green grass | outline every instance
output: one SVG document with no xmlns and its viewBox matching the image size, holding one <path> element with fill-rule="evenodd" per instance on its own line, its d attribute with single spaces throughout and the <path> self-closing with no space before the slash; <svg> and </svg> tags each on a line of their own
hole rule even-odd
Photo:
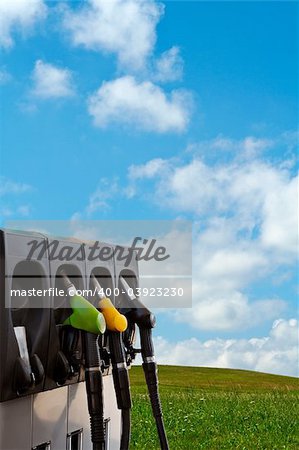
<svg viewBox="0 0 299 450">
<path fill-rule="evenodd" d="M 171 450 L 220 449 L 252 450 L 299 449 L 298 409 L 299 389 L 297 378 L 279 376 L 249 371 L 223 369 L 168 366 L 161 366 L 159 370 L 160 390 L 165 423 Z M 131 448 L 152 450 L 160 449 L 148 399 L 141 367 L 133 367 L 130 372 L 133 398 Z"/>
</svg>

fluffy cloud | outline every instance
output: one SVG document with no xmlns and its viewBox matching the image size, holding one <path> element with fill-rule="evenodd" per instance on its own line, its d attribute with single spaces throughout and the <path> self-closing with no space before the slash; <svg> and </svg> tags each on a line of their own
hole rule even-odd
<svg viewBox="0 0 299 450">
<path fill-rule="evenodd" d="M 154 75 L 155 80 L 163 82 L 181 80 L 183 73 L 183 65 L 184 65 L 182 57 L 180 55 L 180 51 L 178 47 L 174 46 L 168 50 L 163 53 L 162 54 L 159 59 L 156 60 L 155 65 L 156 72 Z"/>
<path fill-rule="evenodd" d="M 273 319 L 284 310 L 286 306 L 284 301 L 276 299 L 260 300 L 250 302 L 245 295 L 238 291 L 225 291 L 221 294 L 212 293 L 206 298 L 201 297 L 199 292 L 195 288 L 194 299 L 192 309 L 184 309 L 174 314 L 176 321 L 181 322 L 188 323 L 192 328 L 209 331 L 223 331 L 230 332 L 234 330 L 240 330 L 249 329 Z"/>
<path fill-rule="evenodd" d="M 156 158 L 156 159 L 151 160 L 146 163 L 143 165 L 133 165 L 129 167 L 128 172 L 129 179 L 132 181 L 133 180 L 149 178 L 153 178 L 154 176 L 158 175 L 160 171 L 165 169 L 164 168 L 168 165 L 166 161 L 160 158 Z"/>
<path fill-rule="evenodd" d="M 248 136 L 240 140 L 236 140 L 228 138 L 222 136 L 218 136 L 218 137 L 209 142 L 207 142 L 200 146 L 202 150 L 203 146 L 210 148 L 223 151 L 240 152 L 242 153 L 243 157 L 251 157 L 258 156 L 262 152 L 267 149 L 271 148 L 275 143 L 270 139 L 261 138 L 257 138 L 253 136 Z"/>
<path fill-rule="evenodd" d="M 43 99 L 58 98 L 69 97 L 74 94 L 74 89 L 72 79 L 72 75 L 69 70 L 64 68 L 60 68 L 48 63 L 38 60 L 35 64 L 34 70 L 32 75 L 33 85 L 32 94 L 37 97 Z"/>
<path fill-rule="evenodd" d="M 163 13 L 163 6 L 156 1 L 122 0 L 89 0 L 85 5 L 76 9 L 64 8 L 63 17 L 63 27 L 69 34 L 74 45 L 79 45 L 92 50 L 115 54 L 117 56 L 119 68 L 127 75 L 110 81 L 103 82 L 98 91 L 89 97 L 88 104 L 88 109 L 96 126 L 104 127 L 112 122 L 128 125 L 144 130 L 162 133 L 171 131 L 180 132 L 185 130 L 189 121 L 191 101 L 191 95 L 184 90 L 175 90 L 169 93 L 164 92 L 155 82 L 163 82 L 179 80 L 182 76 L 183 68 L 183 61 L 180 55 L 179 48 L 175 46 L 164 52 L 159 58 L 155 60 L 154 51 L 156 40 L 156 26 Z M 138 73 L 139 80 L 130 75 Z"/>
<path fill-rule="evenodd" d="M 189 119 L 190 99 L 188 93 L 181 91 L 172 91 L 170 95 L 166 95 L 162 89 L 151 82 L 137 82 L 135 78 L 131 76 L 125 76 L 109 82 L 104 82 L 97 92 L 90 97 L 88 103 L 88 110 L 93 119 L 96 126 L 105 127 L 108 123 L 113 122 L 124 124 L 129 124 L 142 129 L 161 133 L 170 131 L 181 132 L 185 130 Z"/>
<path fill-rule="evenodd" d="M 96 190 L 90 195 L 88 204 L 86 208 L 86 212 L 88 216 L 96 211 L 109 209 L 108 201 L 118 192 L 118 185 L 116 179 L 110 180 L 112 179 L 102 178 Z"/>
<path fill-rule="evenodd" d="M 298 375 L 298 325 L 297 320 L 293 319 L 287 320 L 280 319 L 274 322 L 268 337 L 234 340 L 215 339 L 202 342 L 194 338 L 175 343 L 171 343 L 161 337 L 155 338 L 155 350 L 160 364 L 166 364 L 199 366 L 233 368 L 245 369 L 294 376 Z"/>
<path fill-rule="evenodd" d="M 268 140 L 261 142 L 252 138 L 240 141 L 236 156 L 224 164 L 207 163 L 197 155 L 188 163 L 174 159 L 153 159 L 142 165 L 131 166 L 128 172 L 130 196 L 145 195 L 149 198 L 147 189 L 150 181 L 151 199 L 162 207 L 172 209 L 179 214 L 186 214 L 194 219 L 193 266 L 193 308 L 180 311 L 176 314 L 177 320 L 190 324 L 197 329 L 230 331 L 252 327 L 264 321 L 272 320 L 286 308 L 286 300 L 275 297 L 254 298 L 254 284 L 260 282 L 271 283 L 272 274 L 282 273 L 292 267 L 295 261 L 297 249 L 297 187 L 298 179 L 289 163 L 273 163 L 264 160 L 260 157 L 248 158 L 248 146 L 265 147 Z M 246 291 L 250 285 L 251 295 Z M 227 147 L 229 140 L 225 140 Z"/>
<path fill-rule="evenodd" d="M 294 255 L 296 254 L 298 197 L 297 192 L 298 176 L 292 176 L 291 170 L 283 166 L 275 165 L 256 158 L 252 160 L 240 161 L 233 160 L 229 163 L 216 166 L 208 164 L 196 157 L 191 162 L 179 164 L 174 160 L 159 160 L 159 166 L 163 169 L 146 176 L 156 179 L 156 200 L 177 211 L 191 213 L 198 217 L 208 217 L 211 231 L 217 228 L 223 232 L 228 232 L 223 228 L 228 227 L 235 234 L 242 231 L 250 234 L 258 227 L 260 228 L 259 243 L 266 247 L 270 247 Z M 156 164 L 155 160 L 139 166 L 131 166 L 129 173 L 130 180 L 136 178 L 141 174 L 147 171 L 152 164 Z"/>
<path fill-rule="evenodd" d="M 83 219 L 90 218 L 95 212 L 100 211 L 102 215 L 111 209 L 110 200 L 114 199 L 114 203 L 116 195 L 121 195 L 121 191 L 119 187 L 117 178 L 108 178 L 103 177 L 99 181 L 95 191 L 90 194 L 87 205 L 83 209 L 82 211 L 78 211 L 73 214 L 71 218 L 71 222 L 78 222 Z M 87 234 L 84 228 L 79 227 L 78 234 L 76 235 L 80 236 L 80 232 L 84 232 L 85 237 Z M 94 235 L 96 240 L 96 233 L 99 233 L 97 228 L 96 232 L 92 229 L 92 236 Z M 89 226 L 87 232 L 90 232 Z"/>
<path fill-rule="evenodd" d="M 88 4 L 76 11 L 67 9 L 64 14 L 64 27 L 70 34 L 74 45 L 81 45 L 88 49 L 101 51 L 115 53 L 121 66 L 133 68 L 141 68 L 145 63 L 146 58 L 151 54 L 156 41 L 156 33 L 155 28 L 163 12 L 162 6 L 152 1 L 126 0 L 89 0 Z"/>
<path fill-rule="evenodd" d="M 264 246 L 282 252 L 296 253 L 298 246 L 298 238 L 297 234 L 298 226 L 298 217 L 297 213 L 298 209 L 298 177 L 295 177 L 286 182 L 277 183 L 276 190 L 273 186 L 273 190 L 267 194 L 263 205 L 263 215 L 264 219 L 262 225 L 261 239 Z"/>
<path fill-rule="evenodd" d="M 29 32 L 37 22 L 46 16 L 47 9 L 43 1 L 44 0 L 1 0 L 0 5 L 0 47 L 9 48 L 13 45 L 13 40 L 12 35 L 14 31 Z"/>
</svg>

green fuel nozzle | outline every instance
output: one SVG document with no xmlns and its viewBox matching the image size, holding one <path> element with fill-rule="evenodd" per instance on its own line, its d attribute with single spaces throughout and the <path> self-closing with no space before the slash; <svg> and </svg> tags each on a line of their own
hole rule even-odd
<svg viewBox="0 0 299 450">
<path fill-rule="evenodd" d="M 64 321 L 63 325 L 70 325 L 75 328 L 81 330 L 82 341 L 84 350 L 85 368 L 85 377 L 88 409 L 90 417 L 90 425 L 92 446 L 93 450 L 105 450 L 105 443 L 104 411 L 103 398 L 103 382 L 100 364 L 100 355 L 97 335 L 106 331 L 106 324 L 104 316 L 89 302 L 85 298 L 78 294 L 74 285 L 70 280 L 64 270 L 60 270 L 59 275 L 62 279 L 62 283 L 70 298 L 70 304 L 74 312 Z"/>
<path fill-rule="evenodd" d="M 77 294 L 76 289 L 74 285 L 70 280 L 64 270 L 60 270 L 59 275 L 61 278 L 64 287 L 68 294 L 70 298 L 70 303 L 73 313 L 64 321 L 63 325 L 70 325 L 75 328 L 89 332 L 97 334 L 103 334 L 106 330 L 106 323 L 103 314 L 98 311 L 93 305 L 82 296 Z"/>
</svg>

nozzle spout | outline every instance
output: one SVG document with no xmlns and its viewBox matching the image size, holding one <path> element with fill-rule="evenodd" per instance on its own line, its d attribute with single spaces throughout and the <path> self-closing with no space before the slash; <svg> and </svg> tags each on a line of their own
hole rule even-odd
<svg viewBox="0 0 299 450">
<path fill-rule="evenodd" d="M 93 273 L 91 276 L 92 283 L 97 295 L 99 299 L 104 299 L 105 297 L 105 295 L 101 286 L 99 282 Z"/>
<path fill-rule="evenodd" d="M 74 285 L 70 280 L 65 270 L 61 269 L 58 272 L 59 277 L 60 277 L 64 288 L 67 292 L 70 297 L 74 296 L 76 292 L 76 289 Z"/>
</svg>

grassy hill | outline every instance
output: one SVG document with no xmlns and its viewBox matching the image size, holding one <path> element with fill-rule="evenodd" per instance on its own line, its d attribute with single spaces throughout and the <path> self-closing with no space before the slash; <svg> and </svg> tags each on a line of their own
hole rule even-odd
<svg viewBox="0 0 299 450">
<path fill-rule="evenodd" d="M 299 417 L 299 386 L 297 378 L 273 375 L 251 371 L 194 367 L 160 366 L 159 370 L 160 390 L 165 422 L 171 450 L 213 449 L 218 450 L 223 449 L 258 450 L 299 449 L 299 431 L 297 418 Z M 130 374 L 133 395 L 132 432 L 131 448 L 152 450 L 159 449 L 159 446 L 144 383 L 142 368 L 137 366 L 131 369 Z"/>
</svg>

